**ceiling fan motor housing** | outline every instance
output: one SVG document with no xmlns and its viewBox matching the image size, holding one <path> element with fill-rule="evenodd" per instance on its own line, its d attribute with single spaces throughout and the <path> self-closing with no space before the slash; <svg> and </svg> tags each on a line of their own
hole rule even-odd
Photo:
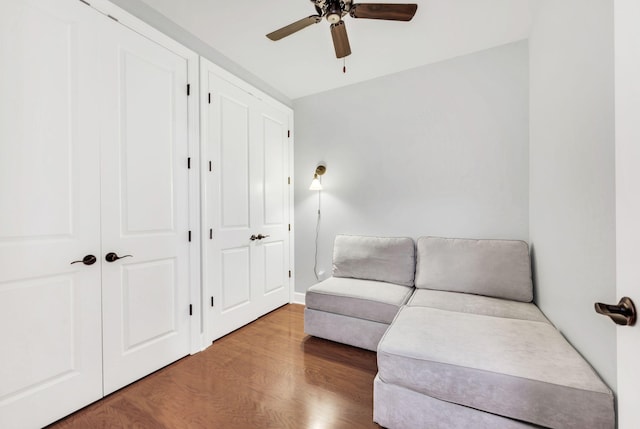
<svg viewBox="0 0 640 429">
<path fill-rule="evenodd" d="M 338 22 L 347 14 L 348 14 L 351 8 L 352 0 L 309 0 L 315 5 L 316 9 L 321 16 L 326 18 L 329 23 L 334 24 Z"/>
</svg>

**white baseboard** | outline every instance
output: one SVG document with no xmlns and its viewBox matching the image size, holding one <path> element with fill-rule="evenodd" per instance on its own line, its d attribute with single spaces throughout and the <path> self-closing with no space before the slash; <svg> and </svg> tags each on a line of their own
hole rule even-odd
<svg viewBox="0 0 640 429">
<path fill-rule="evenodd" d="M 290 303 L 305 305 L 305 293 L 295 292 L 294 291 L 292 302 Z"/>
</svg>

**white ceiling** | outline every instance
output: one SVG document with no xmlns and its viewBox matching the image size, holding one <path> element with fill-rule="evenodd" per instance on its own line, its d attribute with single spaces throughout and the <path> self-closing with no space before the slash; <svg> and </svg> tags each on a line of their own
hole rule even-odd
<svg viewBox="0 0 640 429">
<path fill-rule="evenodd" d="M 141 0 L 273 87 L 291 99 L 297 98 L 404 70 L 527 38 L 531 23 L 531 6 L 535 0 L 416 0 L 419 9 L 411 22 L 398 22 L 345 18 L 352 51 L 346 59 L 347 73 L 342 74 L 342 61 L 335 58 L 329 26 L 326 20 L 276 42 L 266 39 L 266 34 L 292 22 L 316 13 L 310 0 L 180 0 Z M 405 3 L 413 0 L 383 0 L 389 3 Z"/>
</svg>

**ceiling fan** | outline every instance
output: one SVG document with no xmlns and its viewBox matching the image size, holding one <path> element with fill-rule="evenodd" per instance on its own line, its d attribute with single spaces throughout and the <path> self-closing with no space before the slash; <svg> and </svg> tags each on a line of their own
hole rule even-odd
<svg viewBox="0 0 640 429">
<path fill-rule="evenodd" d="M 353 4 L 351 0 L 309 0 L 314 4 L 317 14 L 304 18 L 268 34 L 269 39 L 276 41 L 288 36 L 313 24 L 318 24 L 324 17 L 331 25 L 331 32 L 337 58 L 343 58 L 351 54 L 351 50 L 344 21 L 341 19 L 348 14 L 353 18 L 359 18 L 404 21 L 410 21 L 416 13 L 417 4 L 362 3 Z"/>
</svg>

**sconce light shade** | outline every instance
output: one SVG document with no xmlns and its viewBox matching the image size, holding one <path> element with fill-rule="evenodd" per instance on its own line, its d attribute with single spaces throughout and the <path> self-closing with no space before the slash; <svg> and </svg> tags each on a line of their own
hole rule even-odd
<svg viewBox="0 0 640 429">
<path fill-rule="evenodd" d="M 309 190 L 315 190 L 319 191 L 323 189 L 322 185 L 320 181 L 319 176 L 322 176 L 326 171 L 326 167 L 325 165 L 321 163 L 316 168 L 314 175 L 314 177 L 309 188 Z"/>
<path fill-rule="evenodd" d="M 318 191 L 323 189 L 320 181 L 317 174 L 314 174 L 314 177 L 309 188 L 309 190 L 318 190 Z"/>
</svg>

